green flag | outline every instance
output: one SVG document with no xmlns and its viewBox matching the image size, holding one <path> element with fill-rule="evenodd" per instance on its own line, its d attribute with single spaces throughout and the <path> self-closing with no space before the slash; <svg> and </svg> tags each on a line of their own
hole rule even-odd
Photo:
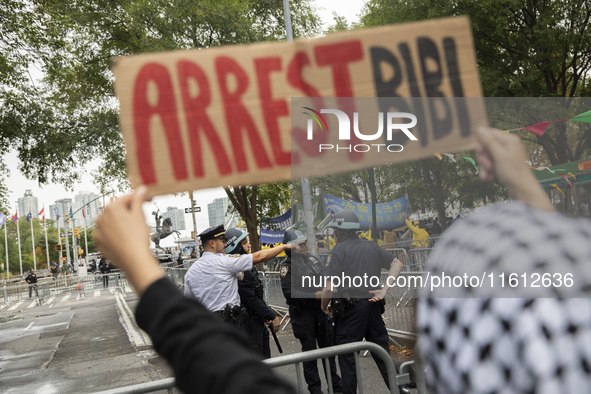
<svg viewBox="0 0 591 394">
<path fill-rule="evenodd" d="M 582 113 L 571 119 L 573 121 L 589 123 L 591 123 L 591 110 L 589 111 Z"/>
</svg>

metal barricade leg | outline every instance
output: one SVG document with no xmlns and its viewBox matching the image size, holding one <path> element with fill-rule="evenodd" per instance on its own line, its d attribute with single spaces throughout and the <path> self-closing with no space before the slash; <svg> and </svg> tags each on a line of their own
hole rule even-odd
<svg viewBox="0 0 591 394">
<path fill-rule="evenodd" d="M 296 367 L 297 383 L 297 389 L 298 393 L 303 394 L 304 394 L 303 388 L 301 375 L 302 373 L 301 368 L 302 370 L 302 363 L 296 363 Z"/>
<path fill-rule="evenodd" d="M 363 394 L 363 387 L 362 380 L 359 363 L 359 354 L 358 352 L 354 352 L 355 367 L 357 379 L 357 383 L 358 389 L 359 394 Z"/>
</svg>

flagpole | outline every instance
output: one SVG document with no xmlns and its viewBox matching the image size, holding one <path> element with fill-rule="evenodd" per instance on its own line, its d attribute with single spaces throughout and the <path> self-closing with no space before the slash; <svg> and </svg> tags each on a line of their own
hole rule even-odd
<svg viewBox="0 0 591 394">
<path fill-rule="evenodd" d="M 20 235 L 19 225 L 18 214 L 18 209 L 17 212 L 17 218 L 16 222 L 17 228 L 17 235 L 18 245 L 19 257 L 20 275 L 24 274 L 23 273 L 22 266 L 22 257 L 21 252 Z M 17 202 L 17 207 L 18 205 L 18 200 Z"/>
<path fill-rule="evenodd" d="M 58 237 L 58 244 L 60 245 L 59 254 L 59 261 L 58 265 L 60 268 L 61 270 L 62 264 L 62 260 L 63 256 L 61 244 L 60 226 L 59 221 L 60 217 L 59 213 L 59 209 L 56 205 L 56 217 L 57 217 L 56 221 Z"/>
<path fill-rule="evenodd" d="M 48 245 L 47 228 L 45 219 L 44 204 L 43 206 L 43 223 L 45 231 L 46 248 L 47 262 L 47 268 L 50 268 L 49 251 Z M 59 238 L 59 233 L 58 236 Z"/>
<path fill-rule="evenodd" d="M 87 234 L 86 229 L 87 231 L 87 226 L 86 224 L 87 222 L 84 209 L 82 209 L 82 212 L 84 217 L 84 221 L 85 227 L 84 226 L 85 242 L 85 261 L 88 255 L 87 238 Z"/>
<path fill-rule="evenodd" d="M 35 272 L 37 270 L 36 265 L 36 255 L 35 246 L 34 237 L 33 220 L 31 210 L 31 206 L 29 214 L 31 214 L 31 216 L 29 220 L 30 221 L 31 229 L 32 244 L 33 250 L 34 269 Z"/>
<path fill-rule="evenodd" d="M 8 218 L 6 216 L 4 223 L 5 241 L 6 260 L 7 268 L 6 273 L 7 271 L 7 280 L 9 277 L 9 265 L 8 254 L 7 235 L 7 220 Z"/>
</svg>

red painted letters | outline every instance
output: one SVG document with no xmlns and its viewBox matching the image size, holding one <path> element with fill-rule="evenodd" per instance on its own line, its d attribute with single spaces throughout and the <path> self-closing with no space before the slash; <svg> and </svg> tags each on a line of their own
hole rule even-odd
<svg viewBox="0 0 591 394">
<path fill-rule="evenodd" d="M 204 175 L 200 132 L 202 131 L 207 138 L 211 148 L 216 153 L 214 155 L 220 175 L 226 175 L 232 172 L 231 165 L 223 145 L 214 127 L 205 111 L 211 100 L 210 87 L 206 76 L 200 67 L 193 63 L 188 61 L 179 61 L 177 65 L 184 107 L 184 112 L 186 117 L 191 150 L 193 157 L 193 170 L 196 177 L 203 177 Z M 189 87 L 189 79 L 191 78 L 196 82 L 199 88 L 199 95 L 193 98 L 190 96 Z"/>
<path fill-rule="evenodd" d="M 282 147 L 279 127 L 277 118 L 284 116 L 288 116 L 289 112 L 286 100 L 273 100 L 272 95 L 270 76 L 271 72 L 276 71 L 281 71 L 281 57 L 255 59 L 255 66 L 257 75 L 261 107 L 273 151 L 275 162 L 279 165 L 291 165 L 291 151 L 283 151 Z"/>
<path fill-rule="evenodd" d="M 185 156 L 177 116 L 174 93 L 170 77 L 166 67 L 155 63 L 147 63 L 142 67 L 137 76 L 134 87 L 133 98 L 133 117 L 135 137 L 137 145 L 136 152 L 140 174 L 144 184 L 148 185 L 157 183 L 152 154 L 150 122 L 153 116 L 159 115 L 163 126 L 167 141 L 174 174 L 176 180 L 183 180 L 189 178 L 185 162 Z M 158 94 L 158 99 L 155 106 L 150 105 L 147 95 L 148 81 L 153 81 L 157 88 Z"/>
<path fill-rule="evenodd" d="M 253 120 L 241 101 L 241 97 L 247 89 L 249 83 L 247 74 L 245 72 L 235 60 L 229 57 L 221 56 L 215 59 L 215 66 L 219 85 L 223 101 L 225 116 L 230 138 L 233 148 L 236 165 L 239 172 L 244 172 L 248 171 L 242 133 L 245 128 L 250 140 L 250 146 L 252 150 L 252 154 L 259 168 L 270 168 L 272 165 L 268 157 Z M 233 75 L 237 81 L 237 86 L 234 92 L 229 92 L 227 81 L 229 75 Z"/>
</svg>

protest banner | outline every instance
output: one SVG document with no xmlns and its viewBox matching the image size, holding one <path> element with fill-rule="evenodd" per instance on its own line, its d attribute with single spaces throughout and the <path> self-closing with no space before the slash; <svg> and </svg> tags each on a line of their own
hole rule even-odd
<svg viewBox="0 0 591 394">
<path fill-rule="evenodd" d="M 120 123 L 125 139 L 128 171 L 133 187 L 145 184 L 153 195 L 228 185 L 237 186 L 284 180 L 309 174 L 315 175 L 362 168 L 389 162 L 422 158 L 437 152 L 449 152 L 474 148 L 474 126 L 487 124 L 484 106 L 469 98 L 454 107 L 441 120 L 437 113 L 450 106 L 443 101 L 419 104 L 414 103 L 405 111 L 400 110 L 407 104 L 393 103 L 398 112 L 410 112 L 416 114 L 419 140 L 406 144 L 402 153 L 395 155 L 370 154 L 357 151 L 347 154 L 327 150 L 320 155 L 303 138 L 292 140 L 290 98 L 295 97 L 317 97 L 312 100 L 315 110 L 344 108 L 352 121 L 356 106 L 337 101 L 329 107 L 322 104 L 322 97 L 394 97 L 477 98 L 482 96 L 469 20 L 465 16 L 334 34 L 315 39 L 146 54 L 117 58 L 113 64 L 116 91 L 120 104 Z M 306 120 L 298 107 L 298 126 L 305 134 Z M 334 145 L 338 128 L 330 126 L 331 134 L 326 143 Z M 439 122 L 445 127 L 437 134 Z M 394 119 L 388 115 L 389 126 Z"/>
<path fill-rule="evenodd" d="M 281 244 L 283 241 L 283 237 L 286 229 L 292 225 L 292 210 L 291 208 L 280 216 L 271 218 L 263 217 L 261 218 L 260 233 L 260 242 L 270 244 Z"/>
<path fill-rule="evenodd" d="M 408 195 L 390 202 L 376 204 L 376 218 L 377 230 L 391 230 L 406 226 L 404 216 L 409 216 L 410 210 Z M 372 220 L 372 205 L 367 203 L 361 203 L 342 199 L 325 194 L 323 194 L 325 209 L 327 214 L 331 212 L 334 213 L 345 210 L 353 212 L 358 216 L 360 222 L 361 230 L 367 230 L 371 228 Z"/>
</svg>

